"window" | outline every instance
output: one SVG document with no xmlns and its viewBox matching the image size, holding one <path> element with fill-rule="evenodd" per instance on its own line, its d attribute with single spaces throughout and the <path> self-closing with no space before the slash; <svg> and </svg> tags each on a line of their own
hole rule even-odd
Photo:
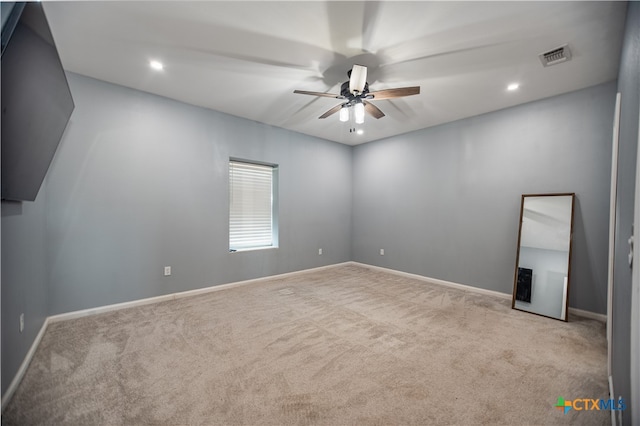
<svg viewBox="0 0 640 426">
<path fill-rule="evenodd" d="M 272 247 L 277 247 L 277 222 L 275 205 L 277 176 L 277 166 L 252 163 L 238 160 L 229 160 L 230 194 L 229 249 L 233 251 Z"/>
</svg>

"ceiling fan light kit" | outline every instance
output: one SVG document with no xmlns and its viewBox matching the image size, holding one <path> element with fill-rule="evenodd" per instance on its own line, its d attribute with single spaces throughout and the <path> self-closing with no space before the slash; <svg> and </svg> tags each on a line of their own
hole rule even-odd
<svg viewBox="0 0 640 426">
<path fill-rule="evenodd" d="M 297 94 L 303 94 L 322 97 L 328 97 L 347 101 L 330 109 L 318 118 L 323 119 L 339 111 L 339 118 L 341 122 L 348 122 L 350 117 L 349 108 L 353 106 L 353 114 L 356 125 L 364 123 L 364 116 L 367 113 L 377 119 L 384 117 L 385 115 L 379 108 L 366 100 L 373 100 L 390 99 L 420 94 L 420 86 L 387 89 L 371 92 L 369 90 L 367 80 L 367 66 L 356 65 L 348 72 L 349 80 L 341 85 L 341 93 L 337 94 L 299 90 L 293 90 Z"/>
<path fill-rule="evenodd" d="M 361 101 L 355 103 L 354 110 L 355 122 L 356 124 L 360 124 L 364 123 L 365 112 L 365 108 L 363 103 Z"/>
<path fill-rule="evenodd" d="M 356 95 L 365 91 L 366 80 L 367 76 L 367 68 L 363 66 L 359 65 L 354 65 L 350 73 L 349 88 L 350 93 Z"/>
<path fill-rule="evenodd" d="M 347 104 L 343 104 L 340 110 L 340 113 L 339 118 L 341 122 L 347 122 L 349 119 L 349 105 Z"/>
</svg>

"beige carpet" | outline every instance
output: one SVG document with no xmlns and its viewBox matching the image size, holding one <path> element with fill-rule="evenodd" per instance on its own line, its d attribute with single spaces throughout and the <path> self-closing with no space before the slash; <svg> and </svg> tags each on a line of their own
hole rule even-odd
<svg viewBox="0 0 640 426">
<path fill-rule="evenodd" d="M 605 324 L 572 316 L 566 323 L 510 309 L 509 301 L 435 285 L 350 264 L 182 299 L 51 324 L 21 384 L 2 416 L 2 425 L 59 424 L 87 425 L 98 424 L 232 424 L 255 425 L 316 424 L 333 425 L 484 424 L 608 424 L 610 416 L 606 411 L 570 411 L 567 415 L 553 407 L 558 398 L 607 398 Z"/>
</svg>

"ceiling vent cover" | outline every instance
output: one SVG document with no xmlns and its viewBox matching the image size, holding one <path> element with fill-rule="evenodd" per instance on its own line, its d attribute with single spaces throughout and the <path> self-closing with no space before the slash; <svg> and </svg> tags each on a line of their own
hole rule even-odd
<svg viewBox="0 0 640 426">
<path fill-rule="evenodd" d="M 571 52 L 567 44 L 561 46 L 539 55 L 540 60 L 545 68 L 546 67 L 564 62 L 565 62 L 571 59 Z"/>
</svg>

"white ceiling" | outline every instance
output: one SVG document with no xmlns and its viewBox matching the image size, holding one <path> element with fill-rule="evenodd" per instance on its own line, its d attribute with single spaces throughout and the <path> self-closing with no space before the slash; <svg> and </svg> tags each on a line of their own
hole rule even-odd
<svg viewBox="0 0 640 426">
<path fill-rule="evenodd" d="M 587 87 L 616 79 L 626 10 L 625 2 L 425 2 L 260 1 L 256 2 L 236 1 L 74 1 L 70 2 L 46 2 L 44 7 L 65 69 L 88 76 L 279 127 L 351 145 L 371 141 Z M 387 116 L 377 120 L 367 115 L 361 136 L 349 132 L 350 123 L 340 123 L 336 114 L 322 121 L 317 117 L 341 101 L 294 94 L 294 89 L 337 93 L 353 63 L 368 66 L 370 90 L 419 85 L 422 94 L 401 99 L 373 101 Z M 538 54 L 568 43 L 574 57 L 568 62 L 546 68 L 541 65 Z M 163 62 L 166 68 L 158 73 L 147 65 L 152 58 Z M 506 92 L 506 86 L 514 81 L 521 84 L 519 91 Z"/>
</svg>

